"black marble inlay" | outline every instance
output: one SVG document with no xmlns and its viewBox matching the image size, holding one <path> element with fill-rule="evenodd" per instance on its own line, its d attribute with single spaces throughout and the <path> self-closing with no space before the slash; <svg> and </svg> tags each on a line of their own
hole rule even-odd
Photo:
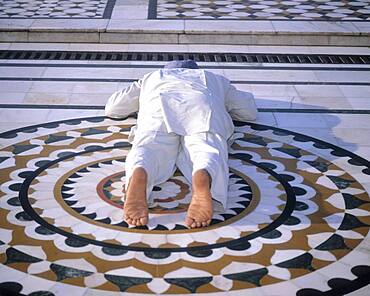
<svg viewBox="0 0 370 296">
<path fill-rule="evenodd" d="M 296 201 L 295 208 L 296 211 L 304 211 L 308 209 L 310 207 L 305 203 L 300 201 Z"/>
<path fill-rule="evenodd" d="M 89 128 L 89 129 L 82 133 L 81 136 L 87 136 L 101 134 L 103 134 L 112 133 L 110 132 L 109 131 L 96 128 Z"/>
<path fill-rule="evenodd" d="M 58 142 L 71 139 L 75 139 L 73 137 L 69 136 L 62 136 L 56 135 L 50 134 L 52 135 L 49 135 L 47 139 L 43 142 L 45 142 L 45 144 L 49 144 Z"/>
<path fill-rule="evenodd" d="M 323 251 L 328 251 L 340 249 L 350 249 L 345 243 L 344 238 L 341 236 L 337 234 L 333 234 L 331 237 L 321 244 L 315 248 L 315 249 Z"/>
<path fill-rule="evenodd" d="M 330 163 L 322 161 L 304 161 L 308 164 L 315 168 L 321 172 L 325 172 L 328 171 L 328 166 L 329 168 Z"/>
<path fill-rule="evenodd" d="M 67 237 L 65 241 L 66 245 L 67 245 L 71 247 L 75 247 L 77 248 L 86 246 L 90 243 L 88 242 L 83 240 L 77 239 L 73 237 Z"/>
<path fill-rule="evenodd" d="M 348 180 L 340 177 L 334 176 L 326 176 L 340 189 L 345 189 L 349 187 L 352 183 L 357 182 L 354 180 Z"/>
<path fill-rule="evenodd" d="M 50 122 L 52 123 L 47 123 L 43 125 L 44 128 L 53 129 L 57 128 L 57 126 L 58 128 L 60 124 L 57 122 Z"/>
<path fill-rule="evenodd" d="M 102 146 L 94 145 L 89 145 L 91 146 L 87 146 L 83 149 L 86 151 L 91 152 L 97 151 L 102 149 L 100 148 L 104 148 Z"/>
<path fill-rule="evenodd" d="M 276 150 L 292 156 L 296 158 L 300 158 L 302 156 L 300 151 L 302 150 L 298 148 L 286 148 L 282 147 L 280 148 L 272 148 Z"/>
<path fill-rule="evenodd" d="M 71 200 L 73 201 L 65 200 L 65 203 L 69 206 L 71 207 L 77 203 L 79 201 L 75 201 Z"/>
<path fill-rule="evenodd" d="M 67 157 L 74 155 L 74 152 L 63 151 L 65 152 L 61 152 L 56 155 L 60 158 Z"/>
<path fill-rule="evenodd" d="M 95 219 L 97 217 L 96 213 L 90 213 L 88 214 L 81 214 L 84 216 L 90 219 Z"/>
<path fill-rule="evenodd" d="M 117 142 L 112 145 L 116 148 L 128 148 L 132 146 L 129 142 Z"/>
<path fill-rule="evenodd" d="M 52 161 L 48 160 L 40 160 L 42 161 L 37 161 L 35 164 L 35 166 L 40 167 L 42 167 L 47 165 Z"/>
<path fill-rule="evenodd" d="M 292 268 L 305 269 L 310 271 L 314 271 L 316 270 L 312 267 L 312 263 L 313 257 L 311 254 L 307 253 L 306 253 L 292 259 L 276 264 L 278 267 L 287 268 Z"/>
<path fill-rule="evenodd" d="M 70 187 L 63 185 L 61 189 L 61 191 L 66 192 L 70 191 L 74 189 L 73 187 Z"/>
<path fill-rule="evenodd" d="M 56 274 L 58 282 L 66 279 L 73 278 L 77 278 L 89 276 L 93 274 L 93 272 L 86 271 L 73 268 L 52 263 L 49 268 Z"/>
<path fill-rule="evenodd" d="M 237 141 L 241 141 L 248 142 L 261 146 L 267 146 L 267 144 L 264 140 L 263 137 L 257 136 L 252 136 L 250 137 L 237 139 Z"/>
<path fill-rule="evenodd" d="M 261 286 L 260 282 L 262 278 L 268 274 L 268 272 L 267 268 L 262 268 L 256 270 L 238 273 L 224 275 L 224 277 L 228 278 L 228 279 L 241 281 L 251 283 L 257 286 Z"/>
<path fill-rule="evenodd" d="M 321 149 L 328 149 L 327 145 L 326 145 L 323 143 L 320 142 L 316 142 L 312 145 L 316 148 Z M 334 155 L 333 152 L 336 153 L 333 151 L 330 153 Z"/>
<path fill-rule="evenodd" d="M 39 145 L 34 145 L 30 144 L 26 145 L 22 145 L 16 144 L 18 145 L 13 145 L 13 150 L 12 152 L 17 155 L 17 154 L 21 154 L 22 153 L 33 149 L 39 147 Z"/>
<path fill-rule="evenodd" d="M 314 289 L 303 289 L 297 292 L 297 296 L 340 296 L 349 294 L 362 288 L 370 284 L 370 266 L 360 265 L 362 266 L 356 266 L 351 269 L 351 271 L 357 278 L 353 280 L 346 279 L 342 278 L 333 278 L 328 281 L 328 285 L 331 289 L 324 292 Z M 355 294 L 363 295 L 367 295 L 366 292 L 363 294 L 359 292 Z"/>
<path fill-rule="evenodd" d="M 76 172 L 78 173 L 89 173 L 90 171 L 86 168 L 81 168 L 81 169 Z"/>
<path fill-rule="evenodd" d="M 359 199 L 351 194 L 346 193 L 342 193 L 345 203 L 346 209 L 353 209 L 358 208 L 364 204 L 368 203 L 370 202 Z"/>
<path fill-rule="evenodd" d="M 63 183 L 67 185 L 75 184 L 78 182 L 74 181 L 73 181 L 69 179 L 68 179 Z"/>
<path fill-rule="evenodd" d="M 12 206 L 19 206 L 21 205 L 20 201 L 18 197 L 15 197 L 8 199 L 7 203 Z"/>
<path fill-rule="evenodd" d="M 297 196 L 301 196 L 307 194 L 307 191 L 304 189 L 300 187 L 294 186 L 292 188 L 294 192 Z"/>
<path fill-rule="evenodd" d="M 145 284 L 150 282 L 153 280 L 150 278 L 138 278 L 134 277 L 122 276 L 113 275 L 105 274 L 104 277 L 110 282 L 114 284 L 119 288 L 121 292 L 124 292 L 129 288 L 133 286 L 138 285 Z"/>
<path fill-rule="evenodd" d="M 163 252 L 149 251 L 145 251 L 144 253 L 148 258 L 155 259 L 163 259 L 168 258 L 171 254 L 171 252 L 167 251 L 169 252 Z"/>
<path fill-rule="evenodd" d="M 73 194 L 69 194 L 62 192 L 61 193 L 62 197 L 64 200 L 69 198 L 75 195 Z"/>
<path fill-rule="evenodd" d="M 275 130 L 274 129 L 273 134 L 280 136 L 285 136 L 289 135 L 289 133 L 285 131 L 281 130 Z"/>
<path fill-rule="evenodd" d="M 239 160 L 250 161 L 248 160 L 252 159 L 252 155 L 245 153 L 231 153 L 231 156 L 234 158 L 241 159 Z"/>
<path fill-rule="evenodd" d="M 201 258 L 210 256 L 214 253 L 213 252 L 212 250 L 191 250 L 187 252 L 190 256 Z"/>
<path fill-rule="evenodd" d="M 326 292 L 324 292 L 314 289 L 300 289 L 296 294 L 296 296 L 327 296 Z"/>
<path fill-rule="evenodd" d="M 40 225 L 41 226 L 39 226 L 35 228 L 35 232 L 42 235 L 51 235 L 55 234 L 55 232 L 47 228 Z"/>
<path fill-rule="evenodd" d="M 34 173 L 31 171 L 23 171 L 19 173 L 18 172 L 18 176 L 24 179 L 32 175 Z"/>
<path fill-rule="evenodd" d="M 186 226 L 178 224 L 176 224 L 174 228 L 174 230 L 183 230 L 188 229 Z"/>
<path fill-rule="evenodd" d="M 0 295 L 8 296 L 8 295 L 10 296 L 17 295 L 13 293 L 20 293 L 23 288 L 24 287 L 20 284 L 16 282 L 2 282 L 4 283 L 0 283 L 0 291 L 2 294 Z"/>
<path fill-rule="evenodd" d="M 287 174 L 280 174 L 280 177 L 287 182 L 291 182 L 295 180 L 295 177 Z"/>
<path fill-rule="evenodd" d="M 4 162 L 4 161 L 9 159 L 10 158 L 12 157 L 0 157 L 0 163 Z"/>
<path fill-rule="evenodd" d="M 300 219 L 294 216 L 291 216 L 289 217 L 285 220 L 283 224 L 286 225 L 290 226 L 299 225 L 301 223 Z"/>
<path fill-rule="evenodd" d="M 96 164 L 89 165 L 88 168 L 100 168 L 99 163 L 94 163 Z"/>
<path fill-rule="evenodd" d="M 30 221 L 34 220 L 26 213 L 24 212 L 20 212 L 16 214 L 15 217 L 20 221 Z"/>
<path fill-rule="evenodd" d="M 72 174 L 70 177 L 69 175 L 69 179 L 81 178 L 82 176 L 76 173 Z M 71 154 L 70 156 L 72 156 Z"/>
<path fill-rule="evenodd" d="M 265 238 L 266 239 L 274 239 L 278 238 L 282 236 L 282 233 L 276 229 L 273 230 L 267 233 L 262 235 L 261 237 Z"/>
<path fill-rule="evenodd" d="M 359 220 L 356 216 L 346 213 L 345 214 L 343 220 L 339 228 L 337 229 L 342 230 L 350 230 L 361 227 L 367 227 L 370 225 L 365 224 Z"/>
<path fill-rule="evenodd" d="M 234 243 L 236 242 L 230 242 L 232 243 L 228 244 L 227 248 L 231 250 L 240 251 L 249 249 L 251 246 L 251 244 L 247 241 L 242 241 L 244 242 L 240 242 Z"/>
<path fill-rule="evenodd" d="M 102 252 L 108 255 L 115 256 L 120 256 L 125 254 L 129 251 L 125 250 L 116 248 L 108 247 L 102 247 Z"/>
<path fill-rule="evenodd" d="M 259 167 L 266 169 L 274 170 L 278 167 L 276 165 L 271 163 L 266 162 L 262 162 L 258 164 L 261 166 Z"/>
<path fill-rule="evenodd" d="M 14 263 L 34 263 L 43 261 L 43 260 L 27 254 L 18 250 L 17 250 L 14 248 L 11 247 L 6 250 L 7 261 L 6 259 L 5 265 L 11 264 Z"/>
<path fill-rule="evenodd" d="M 49 291 L 37 291 L 33 292 L 27 295 L 30 296 L 54 296 L 56 295 Z"/>
<path fill-rule="evenodd" d="M 85 211 L 86 209 L 86 207 L 72 207 L 72 209 L 78 213 L 81 213 Z M 108 218 L 105 219 L 109 219 L 109 223 L 110 221 L 110 219 Z"/>
<path fill-rule="evenodd" d="M 152 229 L 155 230 L 160 230 L 165 231 L 169 229 L 163 225 L 159 224 L 154 228 Z"/>
<path fill-rule="evenodd" d="M 13 191 L 17 192 L 21 189 L 22 183 L 15 183 L 10 185 L 9 184 L 9 189 Z"/>
<path fill-rule="evenodd" d="M 196 278 L 164 278 L 165 281 L 171 284 L 173 284 L 182 287 L 186 289 L 191 293 L 196 293 L 196 290 L 200 287 L 212 281 L 212 277 L 198 277 Z"/>
<path fill-rule="evenodd" d="M 95 221 L 106 224 L 111 224 L 111 219 L 107 217 L 108 218 L 99 219 L 95 219 Z M 76 211 L 80 213 L 84 211 L 80 211 L 80 212 L 76 210 Z"/>
</svg>

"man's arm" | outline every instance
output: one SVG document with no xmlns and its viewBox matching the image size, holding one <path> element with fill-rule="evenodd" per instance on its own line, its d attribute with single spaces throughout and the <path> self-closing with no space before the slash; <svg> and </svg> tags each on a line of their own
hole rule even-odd
<svg viewBox="0 0 370 296">
<path fill-rule="evenodd" d="M 232 118 L 232 119 L 241 121 L 256 120 L 258 111 L 255 103 L 253 94 L 248 92 L 237 90 L 234 86 L 230 85 L 228 90 L 226 94 L 226 107 L 228 111 Z"/>
<path fill-rule="evenodd" d="M 109 117 L 116 118 L 122 118 L 126 117 L 130 114 L 139 111 L 139 100 L 140 92 L 142 81 L 140 80 L 133 83 L 128 87 L 120 91 L 113 93 L 110 97 L 105 107 L 105 115 Z"/>
</svg>

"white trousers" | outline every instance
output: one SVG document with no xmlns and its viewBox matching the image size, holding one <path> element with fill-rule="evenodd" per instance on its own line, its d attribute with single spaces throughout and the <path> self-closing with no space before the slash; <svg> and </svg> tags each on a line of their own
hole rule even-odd
<svg viewBox="0 0 370 296">
<path fill-rule="evenodd" d="M 208 132 L 194 134 L 189 136 L 180 136 L 174 133 L 158 132 L 149 131 L 145 133 L 139 133 L 135 134 L 132 148 L 128 154 L 126 160 L 125 168 L 126 172 L 126 190 L 130 179 L 135 168 L 140 167 L 144 168 L 148 175 L 147 196 L 149 206 L 154 203 L 150 195 L 154 186 L 165 182 L 170 178 L 178 167 L 191 186 L 192 176 L 196 171 L 203 169 L 207 170 L 211 177 L 211 192 L 214 203 L 215 211 L 226 209 L 229 173 L 228 166 L 228 148 L 226 140 L 216 134 Z"/>
</svg>

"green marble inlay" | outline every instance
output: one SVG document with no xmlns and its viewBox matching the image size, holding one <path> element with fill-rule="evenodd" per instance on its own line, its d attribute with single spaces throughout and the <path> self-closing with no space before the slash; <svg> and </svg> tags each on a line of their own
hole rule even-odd
<svg viewBox="0 0 370 296">
<path fill-rule="evenodd" d="M 117 286 L 120 290 L 122 292 L 126 291 L 129 288 L 133 286 L 138 285 L 145 284 L 150 282 L 153 280 L 150 278 L 140 278 L 134 277 L 122 276 L 112 275 L 106 274 L 105 277 L 106 279 Z"/>
<path fill-rule="evenodd" d="M 43 261 L 43 260 L 33 256 L 27 254 L 16 249 L 11 247 L 6 250 L 7 261 L 6 259 L 5 265 L 11 264 L 14 263 L 34 263 Z"/>
<path fill-rule="evenodd" d="M 93 274 L 93 272 L 92 272 L 81 270 L 74 268 L 63 266 L 56 264 L 51 264 L 50 267 L 51 270 L 55 273 L 57 277 L 57 281 L 63 281 L 64 279 L 73 278 L 77 278 L 89 276 Z"/>
<path fill-rule="evenodd" d="M 276 266 L 284 268 L 292 268 L 305 269 L 311 271 L 315 271 L 315 270 L 312 265 L 313 256 L 311 254 L 307 253 L 306 253 L 286 261 L 278 264 L 276 264 Z"/>
<path fill-rule="evenodd" d="M 166 282 L 182 287 L 186 289 L 191 293 L 196 293 L 196 290 L 200 287 L 212 281 L 213 277 L 200 277 L 196 278 L 174 278 L 164 279 Z"/>
<path fill-rule="evenodd" d="M 262 278 L 268 274 L 268 270 L 266 268 L 262 268 L 260 269 L 233 274 L 223 275 L 227 278 L 233 280 L 237 280 L 239 281 L 251 283 L 257 286 L 261 286 L 260 282 Z"/>
<path fill-rule="evenodd" d="M 333 234 L 330 238 L 315 248 L 315 249 L 323 251 L 328 251 L 340 249 L 350 249 L 345 243 L 343 237 L 337 234 Z"/>
</svg>

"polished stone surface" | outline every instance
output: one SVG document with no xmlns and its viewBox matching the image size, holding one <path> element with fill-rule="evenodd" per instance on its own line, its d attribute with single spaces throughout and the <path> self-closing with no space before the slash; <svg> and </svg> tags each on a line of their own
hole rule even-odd
<svg viewBox="0 0 370 296">
<path fill-rule="evenodd" d="M 192 19 L 215 19 L 219 20 L 226 19 L 253 20 L 311 20 L 315 21 L 326 20 L 333 21 L 354 20 L 358 21 L 370 19 L 370 6 L 368 1 L 358 0 L 360 1 L 323 1 L 319 0 L 299 1 L 281 1 L 277 0 L 271 1 L 252 0 L 248 1 L 234 0 L 225 0 L 221 1 L 215 0 L 183 0 L 179 1 L 173 0 L 158 0 L 156 9 L 153 7 L 156 13 L 156 18 L 171 19 L 181 18 Z"/>
<path fill-rule="evenodd" d="M 189 184 L 178 172 L 167 182 L 155 188 L 156 206 L 150 210 L 150 224 L 142 229 L 129 227 L 122 220 L 122 188 L 125 182 L 124 171 L 125 156 L 130 148 L 126 137 L 136 119 L 112 120 L 103 117 L 103 107 L 110 94 L 129 85 L 124 79 L 134 80 L 164 65 L 163 61 L 142 62 L 110 61 L 3 60 L 0 66 L 0 166 L 1 170 L 0 205 L 0 293 L 5 290 L 30 295 L 120 295 L 124 296 L 153 295 L 195 295 L 231 296 L 244 295 L 263 296 L 343 294 L 363 296 L 369 292 L 370 220 L 370 179 L 369 175 L 370 141 L 370 86 L 366 84 L 369 65 L 243 63 L 199 62 L 201 67 L 224 75 L 234 81 L 237 88 L 252 92 L 261 111 L 256 122 L 236 123 L 236 141 L 230 150 L 229 202 L 227 212 L 215 212 L 211 226 L 200 230 L 186 230 L 183 225 L 184 215 L 190 197 Z M 16 50 L 26 49 L 67 51 L 86 50 L 92 51 L 199 52 L 234 52 L 296 54 L 369 54 L 369 48 L 296 46 L 198 45 L 88 44 L 2 43 L 0 48 Z"/>
</svg>

